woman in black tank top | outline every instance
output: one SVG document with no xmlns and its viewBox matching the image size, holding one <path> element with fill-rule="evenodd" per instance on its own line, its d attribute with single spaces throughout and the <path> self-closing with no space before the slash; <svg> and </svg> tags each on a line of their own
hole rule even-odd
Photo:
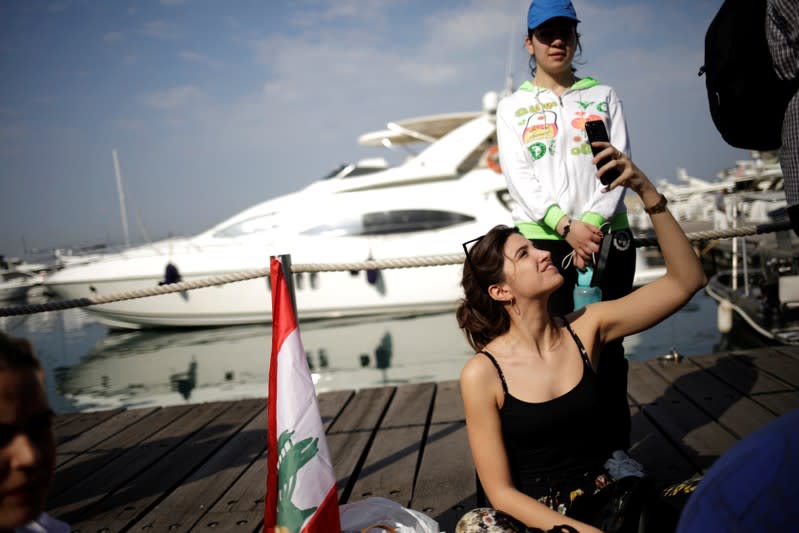
<svg viewBox="0 0 799 533">
<path fill-rule="evenodd" d="M 499 225 L 483 236 L 463 244 L 466 254 L 462 282 L 464 294 L 457 311 L 458 322 L 476 353 L 465 365 L 460 380 L 470 446 L 478 477 L 493 508 L 470 511 L 460 521 L 455 532 L 549 530 L 556 526 L 569 526 L 582 532 L 612 529 L 595 514 L 598 495 L 609 493 L 608 487 L 618 486 L 604 469 L 605 459 L 600 438 L 597 374 L 598 354 L 604 344 L 650 327 L 680 309 L 706 282 L 705 274 L 688 240 L 665 206 L 665 201 L 644 174 L 628 159 L 607 143 L 594 143 L 601 150 L 595 161 L 608 160 L 598 174 L 615 167 L 621 174 L 608 188 L 627 186 L 638 194 L 651 218 L 668 269 L 665 276 L 620 299 L 594 303 L 563 317 L 551 317 L 547 310 L 549 296 L 564 282 L 547 251 L 537 249 L 514 228 Z"/>
</svg>

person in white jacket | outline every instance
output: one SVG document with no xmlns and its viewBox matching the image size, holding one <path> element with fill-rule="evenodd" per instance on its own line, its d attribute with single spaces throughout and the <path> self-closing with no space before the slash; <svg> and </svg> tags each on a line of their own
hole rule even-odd
<svg viewBox="0 0 799 533">
<path fill-rule="evenodd" d="M 607 261 L 604 268 L 595 272 L 604 300 L 618 299 L 631 292 L 635 268 L 635 251 L 624 204 L 625 187 L 606 191 L 599 179 L 585 131 L 585 122 L 599 119 L 605 124 L 611 145 L 615 147 L 614 159 L 630 155 L 629 142 L 621 102 L 613 89 L 589 77 L 577 78 L 572 62 L 580 47 L 576 12 L 569 0 L 533 0 L 528 11 L 528 33 L 524 43 L 530 55 L 532 79 L 523 83 L 515 92 L 500 101 L 497 111 L 497 135 L 500 165 L 515 203 L 513 215 L 516 226 L 537 248 L 551 252 L 553 263 L 560 268 L 565 282 L 550 298 L 549 309 L 554 316 L 561 316 L 573 311 L 573 291 L 577 278 L 577 270 L 596 262 L 604 236 Z M 626 396 L 628 366 L 621 338 L 603 347 L 599 372 L 601 382 L 607 455 L 629 448 L 630 414 Z"/>
</svg>

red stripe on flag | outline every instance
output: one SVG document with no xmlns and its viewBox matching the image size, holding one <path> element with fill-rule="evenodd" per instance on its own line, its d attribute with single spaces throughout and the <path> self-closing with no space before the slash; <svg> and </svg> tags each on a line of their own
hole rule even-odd
<svg viewBox="0 0 799 533">
<path fill-rule="evenodd" d="M 334 484 L 326 495 L 324 499 L 306 525 L 300 533 L 333 533 L 341 531 L 340 515 L 338 505 L 338 497 L 336 485 Z"/>
<path fill-rule="evenodd" d="M 273 320 L 272 329 L 272 352 L 273 356 L 279 352 L 285 339 L 297 328 L 297 321 L 295 316 L 291 298 L 285 279 L 282 265 L 278 259 L 272 257 L 270 269 L 272 290 L 272 316 Z"/>
<path fill-rule="evenodd" d="M 297 327 L 297 323 L 282 266 L 279 260 L 273 257 L 270 266 L 270 271 L 272 294 L 272 350 L 270 360 L 267 407 L 268 413 L 267 462 L 267 473 L 264 518 L 264 527 L 266 531 L 272 531 L 276 525 L 277 515 L 278 475 L 277 461 L 278 457 L 277 442 L 277 393 L 278 355 L 284 341 Z"/>
</svg>

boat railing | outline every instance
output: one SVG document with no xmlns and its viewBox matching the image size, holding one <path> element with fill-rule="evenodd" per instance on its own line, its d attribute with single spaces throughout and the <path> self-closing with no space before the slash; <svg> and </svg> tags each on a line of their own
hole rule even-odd
<svg viewBox="0 0 799 533">
<path fill-rule="evenodd" d="M 5 308 L 0 308 L 0 317 L 31 314 L 41 312 L 104 304 L 120 301 L 186 291 L 253 279 L 267 277 L 270 273 L 269 268 L 262 268 L 212 276 L 205 278 L 162 285 L 136 290 L 69 300 L 56 301 Z M 386 259 L 374 259 L 357 262 L 335 263 L 297 263 L 291 265 L 291 273 L 377 270 L 439 266 L 462 264 L 465 258 L 463 253 Z M 780 222 L 722 230 L 713 230 L 687 233 L 687 237 L 692 241 L 704 241 L 715 239 L 731 238 L 786 230 L 791 227 L 789 220 Z M 635 238 L 634 246 L 639 247 L 657 246 L 656 237 Z"/>
</svg>

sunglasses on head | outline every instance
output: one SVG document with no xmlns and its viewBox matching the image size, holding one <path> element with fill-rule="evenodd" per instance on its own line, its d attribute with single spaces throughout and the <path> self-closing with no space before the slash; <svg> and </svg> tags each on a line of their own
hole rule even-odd
<svg viewBox="0 0 799 533">
<path fill-rule="evenodd" d="M 462 245 L 467 261 L 474 272 L 474 265 L 471 263 L 470 252 L 474 245 L 475 245 L 486 236 L 482 235 L 480 236 L 462 243 Z"/>
<path fill-rule="evenodd" d="M 471 260 L 471 250 L 488 234 L 485 234 L 462 243 L 462 246 L 465 254 L 466 260 L 470 267 L 475 278 L 483 285 L 482 280 L 477 276 L 476 269 Z M 519 229 L 515 227 L 509 227 L 503 231 L 507 240 L 507 237 L 514 233 L 520 233 Z"/>
</svg>

